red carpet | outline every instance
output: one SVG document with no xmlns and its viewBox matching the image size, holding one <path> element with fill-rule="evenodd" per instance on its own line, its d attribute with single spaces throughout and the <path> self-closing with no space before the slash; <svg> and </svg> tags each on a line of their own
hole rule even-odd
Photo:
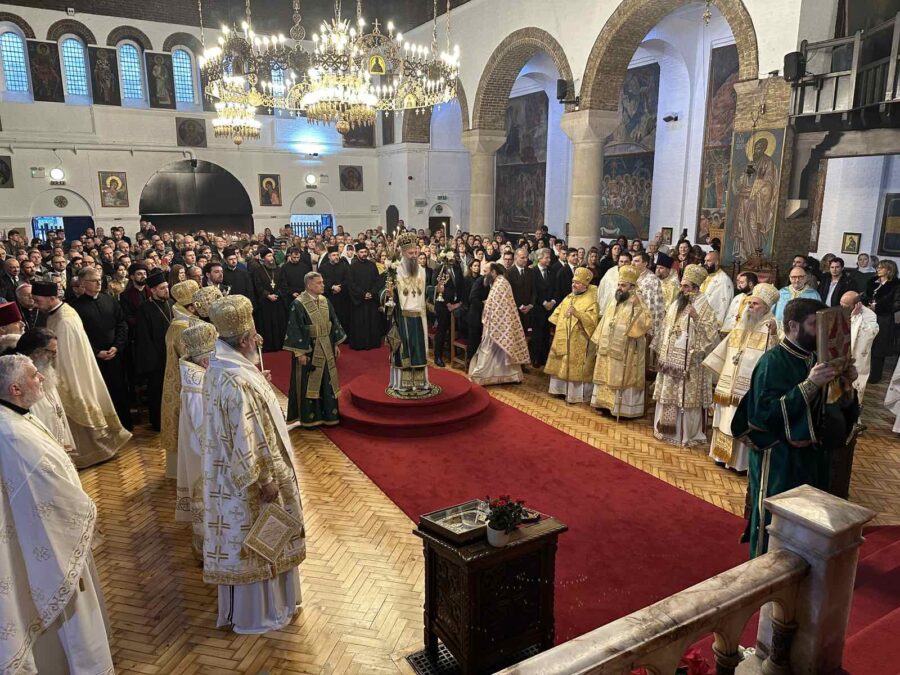
<svg viewBox="0 0 900 675">
<path fill-rule="evenodd" d="M 506 493 L 524 499 L 532 507 L 560 518 L 571 530 L 561 536 L 557 564 L 556 620 L 558 641 L 564 641 L 616 619 L 745 561 L 748 549 L 737 542 L 744 526 L 743 520 L 667 484 L 494 399 L 491 408 L 466 428 L 431 438 L 368 437 L 340 427 L 324 430 L 328 437 L 416 523 L 420 514 L 476 497 Z M 869 631 L 888 636 L 880 628 L 896 627 L 900 602 L 900 527 L 871 528 L 861 552 L 847 647 L 848 663 L 857 658 L 862 666 L 851 673 L 885 673 L 897 670 L 869 670 L 865 664 L 884 657 L 891 644 L 886 638 L 879 653 L 861 647 L 875 642 Z M 343 351 L 338 365 L 343 383 L 364 373 L 387 378 L 387 357 L 384 349 L 370 352 Z M 290 366 L 286 354 L 267 354 L 266 359 L 276 385 L 286 392 Z M 755 644 L 755 626 L 748 625 L 742 644 Z M 856 634 L 860 642 L 858 653 L 854 643 Z"/>
</svg>

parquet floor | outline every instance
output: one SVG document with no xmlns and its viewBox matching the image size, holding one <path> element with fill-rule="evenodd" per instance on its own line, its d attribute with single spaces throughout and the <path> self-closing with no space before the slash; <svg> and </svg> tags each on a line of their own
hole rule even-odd
<svg viewBox="0 0 900 675">
<path fill-rule="evenodd" d="M 97 502 L 101 518 L 95 553 L 112 627 L 111 644 L 118 674 L 177 674 L 410 673 L 403 657 L 422 645 L 423 576 L 420 541 L 410 533 L 414 524 L 320 432 L 292 431 L 309 539 L 307 561 L 301 566 L 303 610 L 292 626 L 264 636 L 238 636 L 216 628 L 216 588 L 205 585 L 191 551 L 189 530 L 173 521 L 174 484 L 163 476 L 164 457 L 154 434 L 140 429 L 131 443 L 111 462 L 80 472 L 85 488 Z M 649 419 L 617 423 L 601 417 L 585 405 L 569 405 L 546 394 L 547 377 L 530 372 L 522 385 L 491 388 L 491 393 L 498 399 L 640 469 L 737 515 L 743 508 L 745 478 L 715 467 L 704 451 L 676 449 L 653 439 Z M 893 421 L 882 407 L 885 384 L 869 388 L 864 419 L 870 429 L 857 445 L 851 498 L 878 511 L 878 524 L 900 524 L 900 441 L 890 432 Z"/>
</svg>

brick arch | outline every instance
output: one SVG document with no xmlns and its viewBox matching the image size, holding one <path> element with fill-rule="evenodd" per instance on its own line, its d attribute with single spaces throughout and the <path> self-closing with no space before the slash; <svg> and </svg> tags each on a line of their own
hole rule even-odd
<svg viewBox="0 0 900 675">
<path fill-rule="evenodd" d="M 132 40 L 138 44 L 143 51 L 149 51 L 153 49 L 151 41 L 146 34 L 139 29 L 131 26 L 124 25 L 113 29 L 109 34 L 107 38 L 107 46 L 114 47 L 123 40 Z"/>
<path fill-rule="evenodd" d="M 204 50 L 200 41 L 196 36 L 183 32 L 177 32 L 168 36 L 164 42 L 162 49 L 165 52 L 170 52 L 179 46 L 184 46 L 191 50 L 196 57 L 202 56 Z"/>
<path fill-rule="evenodd" d="M 15 24 L 22 32 L 27 39 L 35 39 L 35 34 L 32 28 L 24 19 L 17 15 L 6 12 L 0 12 L 0 22 L 7 22 Z"/>
<path fill-rule="evenodd" d="M 635 51 L 652 28 L 658 24 L 664 17 L 683 6 L 690 4 L 694 0 L 624 0 L 606 22 L 596 40 L 588 59 L 581 89 L 581 109 L 617 110 L 626 71 Z M 717 7 L 730 26 L 736 41 L 739 59 L 739 80 L 758 80 L 759 72 L 757 40 L 752 20 L 741 0 L 711 0 L 711 4 Z"/>
<path fill-rule="evenodd" d="M 63 19 L 56 22 L 49 27 L 47 34 L 47 39 L 53 41 L 58 41 L 63 35 L 72 34 L 80 38 L 86 45 L 93 44 L 97 44 L 95 36 L 90 29 L 80 22 L 70 19 Z"/>
<path fill-rule="evenodd" d="M 430 143 L 432 108 L 428 108 L 424 114 L 416 114 L 411 111 L 404 113 L 401 140 L 405 143 Z M 464 131 L 469 128 L 468 106 L 466 96 L 461 81 L 457 78 L 457 96 L 462 118 L 462 126 Z"/>
<path fill-rule="evenodd" d="M 505 130 L 507 104 L 511 90 L 519 73 L 528 61 L 538 52 L 545 52 L 552 58 L 561 79 L 565 79 L 571 87 L 573 83 L 573 74 L 567 58 L 562 48 L 556 39 L 544 30 L 533 26 L 515 31 L 504 39 L 497 47 L 489 59 L 479 82 L 478 89 L 476 93 L 472 118 L 472 128 L 478 129 Z"/>
</svg>

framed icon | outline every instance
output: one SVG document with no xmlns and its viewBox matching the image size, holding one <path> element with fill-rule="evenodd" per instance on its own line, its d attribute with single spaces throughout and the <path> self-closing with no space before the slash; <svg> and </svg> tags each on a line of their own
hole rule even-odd
<svg viewBox="0 0 900 675">
<path fill-rule="evenodd" d="M 282 206 L 281 192 L 280 175 L 276 174 L 258 174 L 260 206 Z"/>
<path fill-rule="evenodd" d="M 844 232 L 842 237 L 841 254 L 858 255 L 860 251 L 861 237 L 861 233 L 852 233 Z"/>
<path fill-rule="evenodd" d="M 673 228 L 669 227 L 662 227 L 661 230 L 660 244 L 672 246 L 673 231 Z"/>
<path fill-rule="evenodd" d="M 99 171 L 98 175 L 100 191 L 100 199 L 102 207 L 129 207 L 129 202 L 126 175 L 126 172 L 119 172 Z"/>
</svg>

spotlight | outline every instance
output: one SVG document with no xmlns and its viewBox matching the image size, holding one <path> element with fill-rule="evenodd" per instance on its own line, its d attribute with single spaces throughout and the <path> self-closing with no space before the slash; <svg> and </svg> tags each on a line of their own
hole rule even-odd
<svg viewBox="0 0 900 675">
<path fill-rule="evenodd" d="M 60 167 L 56 167 L 51 169 L 49 173 L 50 179 L 56 181 L 60 181 L 64 180 L 65 176 L 64 170 Z"/>
</svg>

